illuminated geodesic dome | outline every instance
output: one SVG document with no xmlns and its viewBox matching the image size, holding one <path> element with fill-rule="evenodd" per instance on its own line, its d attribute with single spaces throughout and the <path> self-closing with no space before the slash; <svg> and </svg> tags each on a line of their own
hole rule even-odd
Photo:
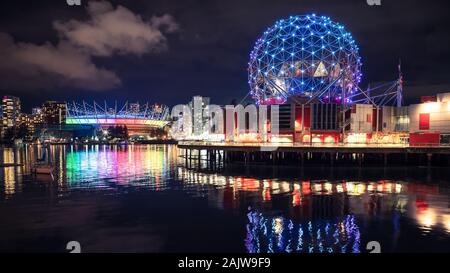
<svg viewBox="0 0 450 273">
<path fill-rule="evenodd" d="M 351 35 L 339 23 L 333 22 L 329 17 L 312 15 L 293 16 L 278 21 L 264 32 L 263 36 L 258 39 L 254 48 L 250 55 L 249 74 L 250 94 L 258 104 L 265 104 L 284 103 L 290 96 L 302 96 L 326 102 L 350 103 L 353 95 L 358 92 L 357 86 L 361 79 L 361 60 L 358 53 L 358 47 Z"/>
</svg>

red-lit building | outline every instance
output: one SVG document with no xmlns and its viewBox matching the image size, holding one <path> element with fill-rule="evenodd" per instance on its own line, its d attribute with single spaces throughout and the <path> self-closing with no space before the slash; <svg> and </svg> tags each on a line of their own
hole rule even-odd
<svg viewBox="0 0 450 273">
<path fill-rule="evenodd" d="M 410 145 L 429 145 L 450 144 L 450 93 L 443 93 L 436 96 L 428 96 L 421 99 L 422 103 L 418 104 L 409 105 L 409 116 L 410 122 L 409 126 L 410 138 Z"/>
</svg>

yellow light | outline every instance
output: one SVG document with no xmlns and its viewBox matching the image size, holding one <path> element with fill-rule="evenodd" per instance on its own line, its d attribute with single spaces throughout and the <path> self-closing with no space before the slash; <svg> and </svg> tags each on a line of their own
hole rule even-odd
<svg viewBox="0 0 450 273">
<path fill-rule="evenodd" d="M 450 233 L 450 215 L 443 215 L 443 224 L 447 231 L 448 232 Z"/>
<path fill-rule="evenodd" d="M 304 135 L 302 141 L 302 142 L 307 143 L 309 143 L 311 139 L 310 135 Z"/>
<path fill-rule="evenodd" d="M 356 187 L 356 192 L 357 194 L 361 194 L 365 193 L 366 186 L 363 184 L 358 184 Z"/>
<path fill-rule="evenodd" d="M 354 192 L 355 188 L 355 184 L 352 182 L 347 182 L 346 184 L 347 192 L 352 193 Z"/>
<path fill-rule="evenodd" d="M 259 135 L 255 133 L 245 133 L 237 136 L 237 142 L 247 143 L 251 143 L 258 142 L 259 140 Z"/>
<path fill-rule="evenodd" d="M 326 143 L 335 143 L 335 138 L 332 136 L 327 136 L 324 141 Z"/>
<path fill-rule="evenodd" d="M 347 142 L 350 143 L 356 144 L 359 143 L 363 143 L 363 144 L 367 142 L 367 134 L 363 133 L 357 133 L 353 134 L 349 134 L 347 137 Z"/>
<path fill-rule="evenodd" d="M 388 193 L 392 193 L 392 185 L 393 187 L 392 183 L 386 183 L 386 192 Z"/>
<path fill-rule="evenodd" d="M 381 184 L 377 185 L 377 192 L 383 192 L 383 186 L 384 185 Z"/>
<path fill-rule="evenodd" d="M 287 136 L 279 135 L 277 136 L 275 135 L 271 137 L 271 142 L 274 143 L 293 143 L 293 139 L 292 136 Z"/>
<path fill-rule="evenodd" d="M 274 191 L 278 191 L 280 187 L 279 183 L 277 182 L 273 182 L 272 185 L 272 190 Z"/>
<path fill-rule="evenodd" d="M 313 191 L 316 193 L 320 193 L 322 190 L 322 185 L 320 184 L 314 184 L 313 187 Z"/>
<path fill-rule="evenodd" d="M 419 224 L 427 228 L 430 228 L 435 225 L 436 221 L 436 213 L 431 209 L 427 209 L 426 211 L 420 212 L 418 213 L 417 218 Z"/>
<path fill-rule="evenodd" d="M 281 185 L 281 193 L 285 193 L 290 191 L 290 183 L 286 182 L 282 182 Z"/>
</svg>

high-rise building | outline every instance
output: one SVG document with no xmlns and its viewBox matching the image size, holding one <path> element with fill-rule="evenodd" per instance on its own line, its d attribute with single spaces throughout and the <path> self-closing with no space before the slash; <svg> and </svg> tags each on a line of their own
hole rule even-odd
<svg viewBox="0 0 450 273">
<path fill-rule="evenodd" d="M 42 111 L 43 123 L 51 125 L 55 125 L 64 124 L 66 119 L 67 113 L 67 105 L 65 102 L 49 101 L 48 101 L 43 104 Z"/>
<path fill-rule="evenodd" d="M 36 108 L 32 108 L 32 116 L 31 114 L 32 121 L 35 125 L 39 124 L 43 124 L 43 111 L 41 107 L 34 107 Z"/>
<path fill-rule="evenodd" d="M 20 121 L 19 126 L 22 127 L 22 126 L 27 129 L 27 135 L 23 137 L 29 137 L 33 135 L 36 131 L 36 125 L 34 121 L 34 119 L 35 115 L 31 114 L 21 113 L 20 116 Z"/>
<path fill-rule="evenodd" d="M 20 99 L 16 97 L 12 96 L 4 96 L 2 99 L 2 125 L 3 129 L 12 128 L 16 127 L 20 122 L 21 104 Z"/>
</svg>

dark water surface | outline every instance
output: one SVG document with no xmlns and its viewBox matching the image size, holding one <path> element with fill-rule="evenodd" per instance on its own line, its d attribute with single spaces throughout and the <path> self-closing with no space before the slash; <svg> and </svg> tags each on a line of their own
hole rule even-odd
<svg viewBox="0 0 450 273">
<path fill-rule="evenodd" d="M 150 145 L 146 146 L 51 146 L 51 157 L 56 166 L 55 181 L 46 175 L 35 177 L 29 174 L 31 164 L 42 155 L 42 147 L 0 148 L 0 163 L 19 163 L 23 166 L 0 167 L 0 252 L 67 252 L 66 245 L 69 241 L 79 241 L 83 252 L 344 252 L 367 252 L 366 246 L 369 241 L 379 241 L 383 252 L 450 252 L 450 173 L 448 169 L 406 168 L 387 169 L 381 168 L 360 169 L 356 168 L 307 168 L 235 167 L 219 172 L 185 168 L 176 146 Z"/>
</svg>

